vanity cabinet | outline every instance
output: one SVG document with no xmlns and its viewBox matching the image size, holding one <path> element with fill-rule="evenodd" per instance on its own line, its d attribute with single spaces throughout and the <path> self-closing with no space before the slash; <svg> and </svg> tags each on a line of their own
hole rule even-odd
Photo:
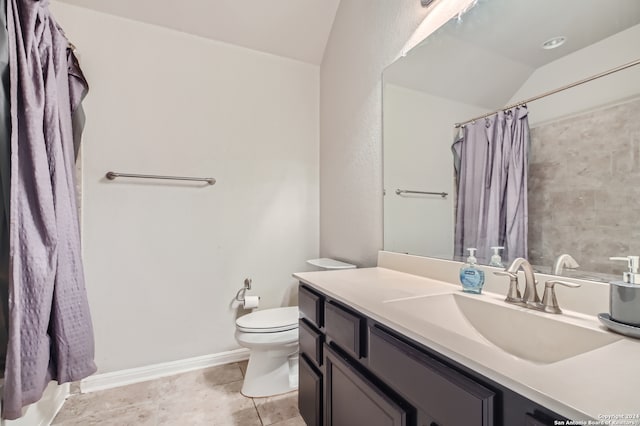
<svg viewBox="0 0 640 426">
<path fill-rule="evenodd" d="M 299 412 L 308 426 L 321 426 L 323 409 L 322 403 L 323 383 L 323 375 L 303 353 L 299 358 L 299 387 L 298 400 Z"/>
<path fill-rule="evenodd" d="M 375 325 L 369 328 L 370 354 L 368 365 L 370 370 L 393 388 L 401 391 L 420 412 L 420 417 L 430 420 L 428 424 L 478 426 L 494 425 L 493 412 L 495 392 L 486 388 L 477 382 L 444 365 L 435 359 L 413 348 Z"/>
<path fill-rule="evenodd" d="M 323 401 L 324 385 L 324 374 L 322 370 L 324 333 L 322 332 L 324 321 L 324 305 L 325 297 L 319 293 L 305 286 L 299 286 L 299 309 L 300 313 L 299 326 L 299 382 L 298 405 L 299 411 L 307 426 L 321 426 L 325 423 L 323 419 L 324 409 Z"/>
<path fill-rule="evenodd" d="M 359 371 L 357 364 L 352 363 L 347 355 L 342 355 L 337 351 L 328 346 L 324 350 L 326 362 L 325 373 L 326 386 L 325 390 L 326 400 L 325 406 L 326 420 L 325 424 L 335 426 L 352 426 L 356 425 L 377 426 L 407 426 L 407 408 L 397 401 L 390 395 L 381 389 L 363 372 Z"/>
<path fill-rule="evenodd" d="M 518 425 L 529 426 L 555 425 L 557 421 L 566 419 L 466 367 L 455 362 L 360 313 L 355 309 L 326 295 L 306 284 L 300 283 L 300 365 L 299 410 L 308 426 L 510 426 Z"/>
<path fill-rule="evenodd" d="M 359 359 L 365 355 L 366 325 L 366 318 L 344 306 L 333 301 L 327 301 L 325 304 L 325 332 L 328 338 L 354 358 Z"/>
</svg>

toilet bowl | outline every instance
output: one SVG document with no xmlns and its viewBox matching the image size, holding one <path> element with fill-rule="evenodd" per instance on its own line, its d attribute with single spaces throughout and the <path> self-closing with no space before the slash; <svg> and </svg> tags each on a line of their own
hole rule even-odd
<svg viewBox="0 0 640 426">
<path fill-rule="evenodd" d="M 250 349 L 250 356 L 241 391 L 243 395 L 250 397 L 263 397 L 276 395 L 296 390 L 298 386 L 298 307 L 283 307 L 256 311 L 240 317 L 236 321 L 236 330 L 235 337 L 239 344 Z"/>
<path fill-rule="evenodd" d="M 237 319 L 235 336 L 238 343 L 242 346 L 250 349 L 250 356 L 241 391 L 243 395 L 250 397 L 267 397 L 292 391 L 298 389 L 298 307 L 286 307 L 254 311 Z M 356 268 L 354 265 L 327 258 L 307 260 L 308 263 L 322 270 Z"/>
</svg>

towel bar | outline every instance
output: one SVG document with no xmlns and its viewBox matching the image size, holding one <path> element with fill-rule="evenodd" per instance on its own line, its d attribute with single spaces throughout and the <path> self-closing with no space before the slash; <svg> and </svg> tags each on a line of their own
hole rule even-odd
<svg viewBox="0 0 640 426">
<path fill-rule="evenodd" d="M 442 198 L 446 198 L 449 194 L 445 192 L 438 192 L 418 191 L 406 190 L 396 189 L 395 193 L 398 195 L 407 194 L 413 194 L 434 195 L 438 195 L 442 197 Z"/>
<path fill-rule="evenodd" d="M 214 185 L 216 182 L 215 178 L 186 177 L 178 176 L 149 175 L 139 174 L 119 173 L 110 171 L 106 173 L 106 178 L 110 180 L 114 180 L 118 177 L 141 178 L 146 179 L 158 179 L 171 180 L 194 181 L 206 182 L 210 185 Z"/>
</svg>

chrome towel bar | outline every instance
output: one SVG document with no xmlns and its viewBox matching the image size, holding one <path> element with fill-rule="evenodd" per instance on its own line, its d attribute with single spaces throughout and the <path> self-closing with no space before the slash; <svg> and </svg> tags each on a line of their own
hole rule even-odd
<svg viewBox="0 0 640 426">
<path fill-rule="evenodd" d="M 113 180 L 119 177 L 121 177 L 151 179 L 177 180 L 186 181 L 194 181 L 205 182 L 213 186 L 216 182 L 215 178 L 184 177 L 180 176 L 174 176 L 152 175 L 137 174 L 121 173 L 110 171 L 106 173 L 106 179 Z"/>
<path fill-rule="evenodd" d="M 396 189 L 395 193 L 398 195 L 409 194 L 433 195 L 438 195 L 442 197 L 442 198 L 446 198 L 449 194 L 445 192 L 438 192 L 418 191 L 406 190 Z"/>
</svg>

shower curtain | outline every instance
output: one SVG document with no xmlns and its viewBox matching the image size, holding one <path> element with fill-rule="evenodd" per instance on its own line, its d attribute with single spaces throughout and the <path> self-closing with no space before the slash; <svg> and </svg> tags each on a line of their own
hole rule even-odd
<svg viewBox="0 0 640 426">
<path fill-rule="evenodd" d="M 9 280 L 9 219 L 10 149 L 10 108 L 9 95 L 10 91 L 9 68 L 8 35 L 6 25 L 6 0 L 0 0 L 0 23 L 0 121 L 0 240 L 0 371 L 4 371 L 8 336 L 8 302 Z"/>
<path fill-rule="evenodd" d="M 78 141 L 79 130 L 72 125 L 82 123 L 80 103 L 86 91 L 86 82 L 65 36 L 49 12 L 47 0 L 7 0 L 6 8 L 10 77 L 10 140 L 9 265 L 8 338 L 2 416 L 8 420 L 20 417 L 24 406 L 39 400 L 49 381 L 56 380 L 60 383 L 79 380 L 95 372 L 93 332 L 85 288 L 80 248 L 79 226 L 76 203 L 74 135 Z"/>
<path fill-rule="evenodd" d="M 488 263 L 491 255 L 490 246 L 504 246 L 503 260 L 508 262 L 518 257 L 527 257 L 528 243 L 527 180 L 529 147 L 530 143 L 528 119 L 528 112 L 526 106 L 520 106 L 468 124 L 463 127 L 452 146 L 456 176 L 457 194 L 454 256 L 459 259 L 464 258 L 466 248 L 474 247 L 478 249 L 476 257 L 483 263 Z"/>
</svg>

